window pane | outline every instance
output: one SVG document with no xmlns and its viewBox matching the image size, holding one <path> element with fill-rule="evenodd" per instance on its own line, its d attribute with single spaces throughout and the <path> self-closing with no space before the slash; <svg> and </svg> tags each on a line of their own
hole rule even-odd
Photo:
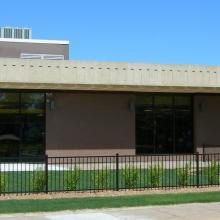
<svg viewBox="0 0 220 220">
<path fill-rule="evenodd" d="M 137 114 L 136 115 L 136 143 L 137 147 L 136 149 L 136 153 L 140 154 L 141 153 L 154 153 L 154 140 L 153 138 L 154 128 L 153 111 L 150 109 L 149 108 L 147 112 L 145 108 L 145 111 L 142 111 Z"/>
<path fill-rule="evenodd" d="M 20 152 L 22 156 L 32 156 L 43 155 L 44 153 L 44 124 L 39 122 L 35 122 L 37 123 L 26 123 L 24 124 L 22 132 L 23 132 L 23 136 L 22 143 L 21 152 Z"/>
<path fill-rule="evenodd" d="M 27 156 L 44 155 L 44 141 L 45 137 L 44 132 L 45 127 L 44 118 L 45 118 L 44 111 L 45 104 L 44 99 L 44 93 L 29 93 L 7 92 L 1 92 L 0 95 L 0 156 L 4 156 L 8 157 L 13 156 Z"/>
<path fill-rule="evenodd" d="M 20 143 L 21 139 L 20 138 L 20 124 L 16 123 L 6 123 L 8 124 L 1 123 L 0 126 L 0 156 L 5 157 L 14 156 L 18 156 Z"/>
<path fill-rule="evenodd" d="M 7 92 L 4 92 L 0 93 L 0 114 L 12 114 L 19 113 L 19 94 L 17 93 L 8 92 L 6 93 Z"/>
<path fill-rule="evenodd" d="M 140 95 L 136 97 L 136 146 L 137 144 L 136 152 L 137 154 L 144 153 L 152 153 L 154 152 L 153 135 L 153 112 L 152 108 L 153 104 L 153 96 L 149 95 Z"/>
<path fill-rule="evenodd" d="M 21 102 L 22 124 L 22 145 L 20 153 L 23 156 L 28 156 L 43 155 L 44 153 L 44 131 L 45 127 L 44 120 L 44 104 L 45 106 L 44 97 L 44 93 L 22 93 L 21 96 Z"/>
<path fill-rule="evenodd" d="M 136 99 L 136 105 L 137 107 L 142 106 L 152 106 L 153 101 L 153 97 L 151 96 L 147 96 L 139 95 L 141 96 L 137 96 Z"/>
<path fill-rule="evenodd" d="M 21 139 L 20 138 L 20 126 L 19 105 L 19 95 L 18 93 L 8 92 L 1 92 L 0 95 L 0 156 L 6 157 L 13 156 L 18 156 L 20 143 Z"/>
<path fill-rule="evenodd" d="M 22 93 L 21 96 L 21 113 L 32 114 L 42 114 L 44 110 L 44 94 L 42 93 Z"/>
<path fill-rule="evenodd" d="M 192 135 L 192 115 L 191 111 L 183 110 L 179 110 L 175 112 L 175 149 L 176 153 L 189 153 L 193 152 Z"/>
<path fill-rule="evenodd" d="M 173 153 L 173 115 L 172 111 L 168 110 L 160 109 L 158 110 L 157 110 L 155 114 L 156 116 L 156 139 L 156 152 L 159 153 Z"/>
<path fill-rule="evenodd" d="M 175 108 L 187 108 L 191 107 L 191 97 L 189 96 L 175 96 L 174 99 Z"/>
<path fill-rule="evenodd" d="M 172 107 L 172 96 L 155 96 L 155 102 L 154 100 L 155 106 L 166 107 Z"/>
</svg>

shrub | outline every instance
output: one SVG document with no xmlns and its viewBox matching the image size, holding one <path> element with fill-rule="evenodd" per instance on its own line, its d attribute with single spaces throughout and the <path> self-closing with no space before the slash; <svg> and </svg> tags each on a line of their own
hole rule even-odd
<svg viewBox="0 0 220 220">
<path fill-rule="evenodd" d="M 204 168 L 205 170 L 205 175 L 206 175 L 208 180 L 208 184 L 219 184 L 219 176 L 220 168 L 220 164 L 215 161 L 211 161 L 210 166 L 206 168 Z"/>
<path fill-rule="evenodd" d="M 148 168 L 146 173 L 145 174 L 145 181 L 147 182 L 147 186 L 150 187 L 159 187 L 161 183 L 163 172 L 163 167 L 160 165 L 153 165 Z"/>
<path fill-rule="evenodd" d="M 190 178 L 191 170 L 191 161 L 190 163 L 186 163 L 182 168 L 177 168 L 176 172 L 177 178 L 177 184 L 181 186 L 187 186 Z"/>
<path fill-rule="evenodd" d="M 75 166 L 74 169 L 71 170 L 66 172 L 66 178 L 65 182 L 66 184 L 65 188 L 68 190 L 74 191 L 75 190 L 79 189 L 80 185 L 80 177 L 81 169 L 79 167 Z"/>
<path fill-rule="evenodd" d="M 43 192 L 45 189 L 46 184 L 45 171 L 40 169 L 33 172 L 33 191 L 36 192 Z"/>
<path fill-rule="evenodd" d="M 93 185 L 95 189 L 106 189 L 110 187 L 110 183 L 109 179 L 111 174 L 110 171 L 111 170 L 102 170 L 100 171 L 94 171 L 94 175 L 92 177 Z"/>
<path fill-rule="evenodd" d="M 5 177 L 4 173 L 1 172 L 0 175 L 0 193 L 4 192 L 5 190 L 5 184 L 6 186 L 5 181 Z"/>
<path fill-rule="evenodd" d="M 127 166 L 123 169 L 122 170 L 122 176 L 124 180 L 125 188 L 129 188 L 128 189 L 132 188 L 136 188 L 138 185 L 138 180 L 140 176 L 140 170 L 133 166 Z"/>
</svg>

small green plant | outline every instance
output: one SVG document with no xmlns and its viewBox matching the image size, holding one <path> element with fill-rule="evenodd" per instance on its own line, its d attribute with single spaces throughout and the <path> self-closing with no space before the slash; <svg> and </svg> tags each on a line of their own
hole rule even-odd
<svg viewBox="0 0 220 220">
<path fill-rule="evenodd" d="M 145 180 L 147 184 L 148 187 L 159 187 L 161 183 L 163 172 L 163 167 L 160 165 L 154 165 L 150 166 L 147 170 L 147 172 L 145 172 Z"/>
<path fill-rule="evenodd" d="M 204 169 L 206 177 L 207 175 L 208 184 L 214 185 L 215 184 L 219 184 L 219 180 L 220 174 L 219 176 L 220 170 L 220 164 L 218 163 L 214 160 L 215 161 L 211 161 L 210 166 L 205 168 Z"/>
<path fill-rule="evenodd" d="M 108 189 L 110 186 L 110 178 L 109 180 L 110 174 L 111 176 L 110 170 L 103 170 L 99 171 L 94 171 L 94 175 L 92 177 L 93 184 L 91 185 L 96 189 Z"/>
<path fill-rule="evenodd" d="M 187 186 L 190 178 L 191 172 L 191 161 L 190 163 L 186 163 L 182 168 L 177 168 L 176 171 L 177 178 L 177 182 L 179 186 Z"/>
<path fill-rule="evenodd" d="M 5 181 L 5 177 L 4 173 L 1 172 L 0 175 L 0 193 L 4 192 L 5 190 L 5 184 L 6 186 Z"/>
<path fill-rule="evenodd" d="M 76 166 L 75 165 L 74 169 L 71 170 L 66 172 L 66 176 L 65 180 L 66 186 L 65 188 L 68 190 L 72 191 L 76 190 L 80 188 L 80 175 L 81 171 L 80 167 Z"/>
<path fill-rule="evenodd" d="M 123 169 L 122 170 L 122 176 L 124 180 L 125 188 L 127 189 L 136 188 L 138 186 L 138 182 L 140 175 L 140 170 L 133 166 L 127 166 Z"/>
<path fill-rule="evenodd" d="M 34 171 L 33 174 L 33 191 L 36 192 L 43 192 L 45 189 L 46 184 L 45 171 L 41 169 Z"/>
</svg>

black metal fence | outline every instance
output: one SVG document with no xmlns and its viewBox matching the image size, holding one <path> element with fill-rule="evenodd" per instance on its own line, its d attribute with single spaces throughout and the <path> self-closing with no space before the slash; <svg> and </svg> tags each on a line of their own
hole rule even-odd
<svg viewBox="0 0 220 220">
<path fill-rule="evenodd" d="M 216 185 L 220 185 L 220 154 L 197 154 L 163 155 L 120 156 L 118 155 L 112 156 L 99 156 L 77 157 L 55 157 L 21 158 L 0 158 L 0 194 L 4 195 L 9 193 L 24 194 L 45 192 L 43 193 L 63 191 L 93 191 L 122 190 L 127 189 L 138 190 L 154 188 L 166 188 L 193 187 L 198 187 Z"/>
</svg>

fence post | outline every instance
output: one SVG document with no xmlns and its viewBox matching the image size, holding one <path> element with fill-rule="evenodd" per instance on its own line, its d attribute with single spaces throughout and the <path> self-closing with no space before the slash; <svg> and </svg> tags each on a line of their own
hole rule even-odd
<svg viewBox="0 0 220 220">
<path fill-rule="evenodd" d="M 196 173 L 197 181 L 196 179 L 197 184 L 197 188 L 199 188 L 199 152 L 196 152 Z"/>
<path fill-rule="evenodd" d="M 119 155 L 117 152 L 116 157 L 116 190 L 119 191 Z"/>
<path fill-rule="evenodd" d="M 48 156 L 46 153 L 45 158 L 45 193 L 48 193 Z"/>
<path fill-rule="evenodd" d="M 203 146 L 203 162 L 205 162 L 205 144 L 201 145 Z"/>
</svg>

